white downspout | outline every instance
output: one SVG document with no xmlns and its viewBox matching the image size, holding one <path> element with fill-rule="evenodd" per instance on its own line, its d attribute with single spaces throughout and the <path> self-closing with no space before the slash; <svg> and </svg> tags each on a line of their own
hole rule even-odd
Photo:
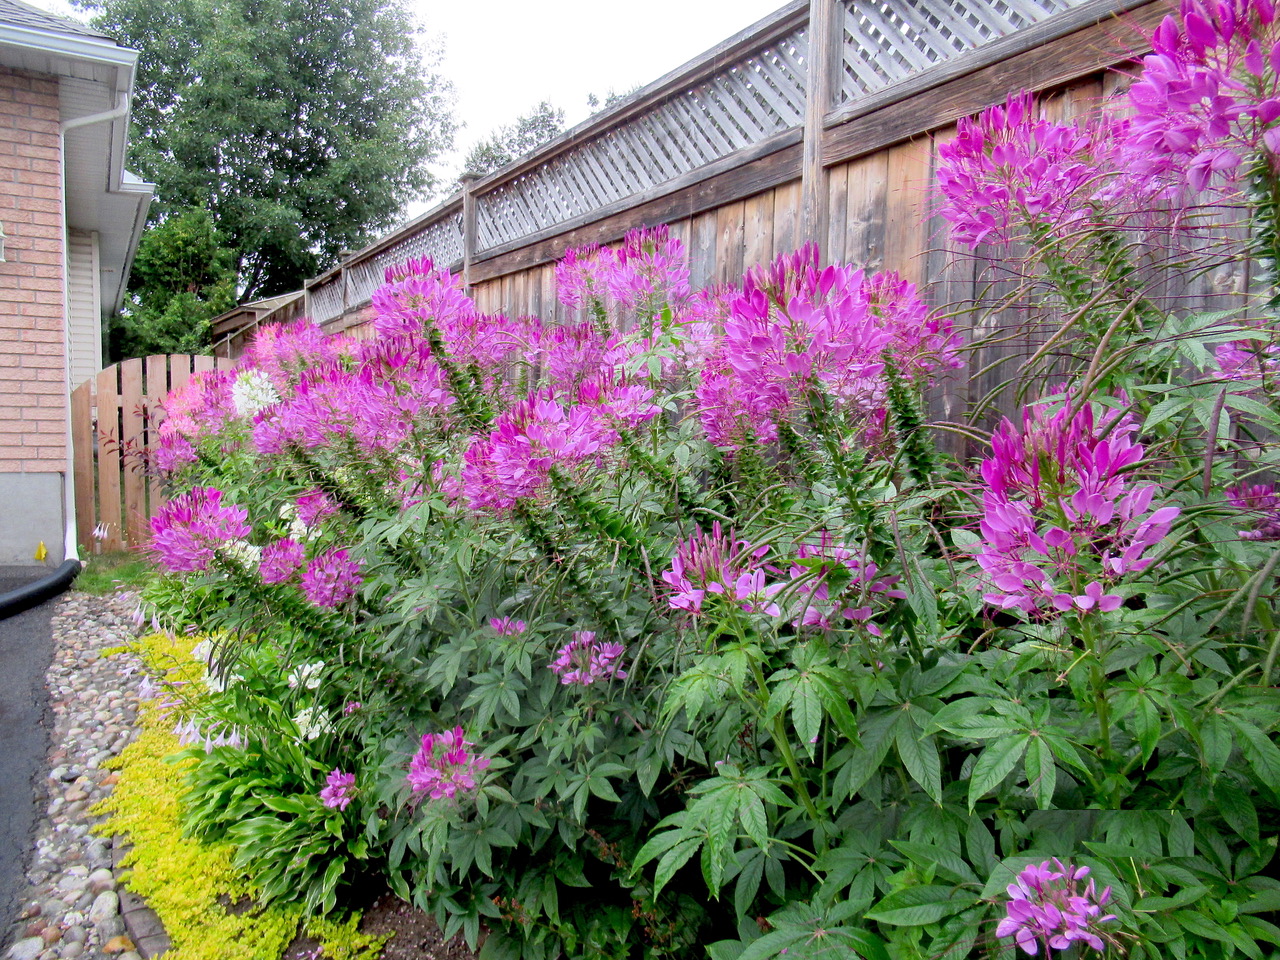
<svg viewBox="0 0 1280 960">
<path fill-rule="evenodd" d="M 118 95 L 117 105 L 111 109 L 61 122 L 59 144 L 60 220 L 62 228 L 63 254 L 62 286 L 64 318 L 64 394 L 69 405 L 73 383 L 71 385 L 69 267 L 69 226 L 67 222 L 65 165 L 66 145 L 65 136 L 68 131 L 125 117 L 129 109 L 129 97 L 126 91 Z M 70 412 L 68 407 L 65 442 L 67 454 L 66 470 L 64 476 L 64 514 L 66 518 L 64 541 L 64 560 L 79 560 L 76 531 L 77 523 L 74 491 L 74 456 Z"/>
</svg>

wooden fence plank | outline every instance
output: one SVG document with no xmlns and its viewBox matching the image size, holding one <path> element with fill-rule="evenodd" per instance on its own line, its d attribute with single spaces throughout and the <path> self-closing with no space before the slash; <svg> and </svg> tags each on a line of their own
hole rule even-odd
<svg viewBox="0 0 1280 960">
<path fill-rule="evenodd" d="M 885 230 L 888 181 L 888 155 L 882 152 L 848 163 L 847 188 L 848 204 L 847 225 L 842 232 L 845 244 L 842 259 L 873 272 L 884 268 L 885 260 Z"/>
<path fill-rule="evenodd" d="M 104 551 L 118 551 L 124 548 L 123 514 L 121 501 L 120 402 L 118 383 L 119 367 L 113 366 L 98 373 L 96 385 L 98 470 L 98 519 L 105 527 L 105 536 L 101 544 Z"/>
<path fill-rule="evenodd" d="M 800 180 L 775 187 L 774 194 L 774 229 L 773 248 L 776 255 L 794 252 L 801 244 L 801 202 L 802 188 Z"/>
<path fill-rule="evenodd" d="M 712 211 L 694 216 L 691 221 L 691 241 L 689 249 L 691 284 L 694 289 L 701 289 L 716 281 L 716 213 Z"/>
<path fill-rule="evenodd" d="M 744 206 L 743 201 L 720 207 L 716 213 L 717 236 L 716 245 L 716 281 L 723 283 L 733 283 L 740 280 L 743 272 Z"/>
<path fill-rule="evenodd" d="M 94 487 L 93 417 L 92 412 L 94 381 L 90 380 L 80 385 L 71 394 L 70 405 L 73 464 L 74 501 L 77 523 L 77 543 L 83 552 L 97 552 L 97 544 L 92 535 L 96 522 Z"/>
<path fill-rule="evenodd" d="M 923 281 L 926 223 L 924 204 L 929 188 L 931 141 L 927 136 L 892 147 L 886 154 L 889 181 L 885 204 L 885 266 L 898 272 L 905 279 L 918 285 Z"/>
<path fill-rule="evenodd" d="M 141 531 L 146 522 L 145 481 L 142 458 L 144 437 L 142 405 L 143 397 L 143 360 L 131 359 L 120 363 L 121 401 L 121 453 L 124 535 L 126 543 L 131 546 L 139 545 L 145 537 Z"/>
<path fill-rule="evenodd" d="M 843 164 L 830 168 L 827 177 L 827 186 L 831 194 L 825 204 L 827 219 L 825 240 L 819 239 L 822 254 L 821 259 L 822 264 L 842 263 L 849 259 L 846 240 L 847 225 L 850 217 L 849 205 L 851 200 L 850 191 L 850 164 Z"/>
<path fill-rule="evenodd" d="M 158 428 L 163 416 L 163 402 L 169 388 L 168 368 L 169 358 L 164 355 L 153 355 L 146 359 L 145 409 L 146 417 L 145 445 L 150 455 L 160 445 Z M 147 516 L 153 516 L 164 500 L 163 488 L 153 462 L 153 456 L 148 456 L 147 463 L 148 489 Z"/>
<path fill-rule="evenodd" d="M 773 191 L 767 191 L 744 202 L 744 268 L 769 263 L 773 256 L 773 245 L 774 195 Z"/>
</svg>

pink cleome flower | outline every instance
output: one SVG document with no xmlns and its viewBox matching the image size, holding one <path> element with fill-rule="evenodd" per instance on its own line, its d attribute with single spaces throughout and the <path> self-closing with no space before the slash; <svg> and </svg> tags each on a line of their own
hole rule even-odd
<svg viewBox="0 0 1280 960">
<path fill-rule="evenodd" d="M 352 598 L 363 581 L 360 572 L 362 561 L 350 558 L 347 550 L 338 548 L 323 552 L 311 560 L 302 576 L 302 589 L 308 600 L 316 606 L 334 608 Z"/>
<path fill-rule="evenodd" d="M 767 546 L 756 548 L 746 541 L 735 539 L 732 530 L 726 536 L 718 521 L 713 524 L 711 532 L 699 531 L 688 540 L 680 543 L 668 569 L 661 577 L 673 590 L 668 602 L 671 608 L 697 614 L 701 612 L 708 594 L 724 596 L 749 612 L 761 612 L 774 617 L 781 615 L 780 609 L 771 598 L 786 586 L 782 583 L 766 584 L 764 570 L 758 561 L 769 551 Z"/>
<path fill-rule="evenodd" d="M 305 559 L 305 550 L 303 546 L 290 538 L 284 538 L 263 547 L 259 566 L 259 575 L 265 584 L 280 584 L 292 580 Z"/>
<path fill-rule="evenodd" d="M 996 935 L 1000 938 L 1012 937 L 1017 945 L 1029 955 L 1036 955 L 1042 945 L 1047 955 L 1050 950 L 1067 950 L 1079 941 L 1101 952 L 1106 947 L 1098 925 L 1117 920 L 1117 916 L 1101 912 L 1112 896 L 1110 886 L 1098 892 L 1092 879 L 1082 888 L 1080 883 L 1090 872 L 1088 867 L 1075 867 L 1056 859 L 1026 866 L 1006 889 L 1010 899 L 1006 908 L 1006 916 L 997 924 Z"/>
<path fill-rule="evenodd" d="M 151 548 L 158 561 L 171 572 L 201 572 L 208 569 L 218 547 L 230 541 L 247 537 L 251 532 L 246 508 L 234 505 L 223 505 L 221 491 L 211 487 L 195 487 L 165 504 L 151 520 L 152 535 Z"/>
<path fill-rule="evenodd" d="M 408 782 L 415 793 L 427 793 L 431 799 L 455 798 L 458 793 L 476 789 L 476 775 L 488 768 L 490 760 L 486 757 L 471 752 L 472 743 L 465 739 L 461 726 L 441 734 L 428 733 L 423 736 L 420 748 L 412 759 L 407 777 Z"/>
<path fill-rule="evenodd" d="M 321 790 L 319 795 L 324 806 L 334 809 L 345 810 L 351 801 L 356 778 L 354 774 L 343 773 L 340 769 L 335 768 L 327 777 L 326 787 Z"/>
<path fill-rule="evenodd" d="M 1239 531 L 1238 535 L 1245 540 L 1280 540 L 1280 496 L 1271 484 L 1241 485 L 1227 487 L 1226 493 L 1229 501 L 1238 511 L 1252 515 L 1254 523 L 1250 529 Z"/>
<path fill-rule="evenodd" d="M 573 640 L 558 650 L 556 658 L 548 667 L 560 677 L 561 684 L 589 686 L 599 680 L 626 678 L 627 674 L 619 660 L 625 652 L 623 644 L 597 641 L 593 631 L 578 631 L 573 634 Z"/>
</svg>

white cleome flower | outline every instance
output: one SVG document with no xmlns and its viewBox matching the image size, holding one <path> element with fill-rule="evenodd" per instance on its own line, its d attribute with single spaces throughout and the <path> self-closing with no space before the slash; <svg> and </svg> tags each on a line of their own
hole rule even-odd
<svg viewBox="0 0 1280 960">
<path fill-rule="evenodd" d="M 301 687 L 310 690 L 316 690 L 321 684 L 321 674 L 325 665 L 323 661 L 315 661 L 298 666 L 288 674 L 287 684 L 289 688 L 294 689 Z"/>
<path fill-rule="evenodd" d="M 239 373 L 231 387 L 232 400 L 238 416 L 246 418 L 251 417 L 260 411 L 279 402 L 281 398 L 265 372 L 254 370 L 247 370 Z"/>
<path fill-rule="evenodd" d="M 301 738 L 308 741 L 313 740 L 322 735 L 332 732 L 334 728 L 332 723 L 319 706 L 311 706 L 304 709 L 292 718 L 298 730 Z"/>
<path fill-rule="evenodd" d="M 227 557 L 249 570 L 256 570 L 261 560 L 261 548 L 243 539 L 236 539 L 225 543 L 221 549 Z"/>
</svg>

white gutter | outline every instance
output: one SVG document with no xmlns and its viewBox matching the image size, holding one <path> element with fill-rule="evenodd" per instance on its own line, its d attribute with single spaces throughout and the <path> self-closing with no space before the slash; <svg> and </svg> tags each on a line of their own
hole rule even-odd
<svg viewBox="0 0 1280 960">
<path fill-rule="evenodd" d="M 126 116 L 129 110 L 130 100 L 127 92 L 122 92 L 118 94 L 117 104 L 114 108 L 94 114 L 78 117 L 60 123 L 60 130 L 64 136 L 68 131 L 95 124 L 120 118 Z"/>
<path fill-rule="evenodd" d="M 68 131 L 99 123 L 117 120 L 127 116 L 130 104 L 128 92 L 120 92 L 115 108 L 60 123 L 59 155 L 60 211 L 63 249 L 62 280 L 64 335 L 64 392 L 69 404 L 72 389 L 70 365 L 70 339 L 69 252 L 65 176 L 66 135 Z M 74 492 L 74 453 L 70 414 L 67 416 L 65 442 L 67 454 L 67 461 L 63 487 L 66 524 L 64 540 L 64 560 L 79 560 L 76 528 L 77 524 Z"/>
<path fill-rule="evenodd" d="M 67 34 L 55 33 L 8 24 L 0 24 L 0 46 L 12 46 L 27 50 L 32 50 L 56 56 L 132 68 L 136 65 L 138 55 L 136 50 L 120 46 L 108 39 L 95 39 Z"/>
</svg>

